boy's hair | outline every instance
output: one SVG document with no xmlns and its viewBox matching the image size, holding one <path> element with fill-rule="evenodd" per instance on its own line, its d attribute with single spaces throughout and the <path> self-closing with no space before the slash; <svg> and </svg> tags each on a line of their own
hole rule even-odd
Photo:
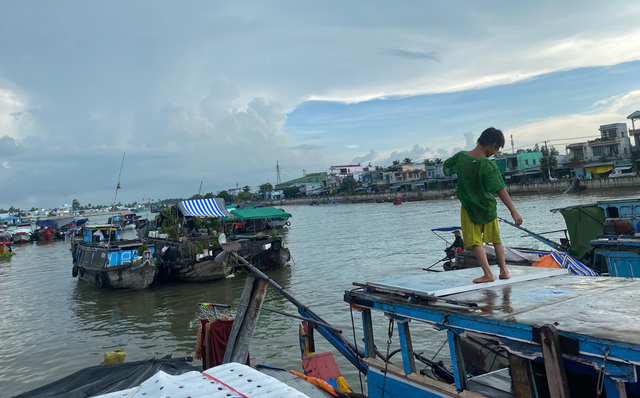
<svg viewBox="0 0 640 398">
<path fill-rule="evenodd" d="M 503 148 L 505 143 L 505 139 L 502 131 L 492 127 L 490 127 L 483 131 L 480 137 L 478 138 L 477 143 L 482 146 L 486 146 L 496 144 L 498 148 Z"/>
</svg>

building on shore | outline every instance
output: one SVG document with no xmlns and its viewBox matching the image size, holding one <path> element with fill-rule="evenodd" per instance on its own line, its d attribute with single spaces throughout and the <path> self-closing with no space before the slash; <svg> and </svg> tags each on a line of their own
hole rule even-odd
<svg viewBox="0 0 640 398">
<path fill-rule="evenodd" d="M 632 128 L 629 132 L 629 136 L 633 137 L 631 151 L 634 170 L 636 173 L 640 173 L 640 110 L 635 111 L 626 118 L 630 119 L 632 124 Z M 638 126 L 634 125 L 637 120 L 639 122 Z"/>
<path fill-rule="evenodd" d="M 597 178 L 606 177 L 616 166 L 631 165 L 631 143 L 626 123 L 614 123 L 599 126 L 600 138 L 584 142 L 573 143 L 566 145 L 566 149 L 568 161 L 564 167 L 571 170 L 571 177 L 588 178 Z"/>
<path fill-rule="evenodd" d="M 540 162 L 543 156 L 542 152 L 520 152 L 522 153 L 508 154 L 496 158 L 495 161 L 506 183 L 511 184 L 515 184 L 523 182 L 542 182 L 544 179 L 542 175 Z"/>
</svg>

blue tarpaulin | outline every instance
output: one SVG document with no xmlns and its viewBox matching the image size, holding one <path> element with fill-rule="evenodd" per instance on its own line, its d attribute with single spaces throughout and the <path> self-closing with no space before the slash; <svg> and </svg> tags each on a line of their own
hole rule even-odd
<svg viewBox="0 0 640 398">
<path fill-rule="evenodd" d="M 224 199 L 218 198 L 209 198 L 205 199 L 199 199 L 183 201 L 178 203 L 178 207 L 184 216 L 197 216 L 220 217 L 230 217 L 232 216 L 226 208 L 225 205 Z"/>
<path fill-rule="evenodd" d="M 6 217 L 1 219 L 0 220 L 1 221 L 5 221 L 18 220 L 22 218 L 23 217 Z"/>
<path fill-rule="evenodd" d="M 459 226 L 453 226 L 451 227 L 436 228 L 430 230 L 432 231 L 451 232 L 457 230 L 461 230 L 461 227 Z"/>
</svg>

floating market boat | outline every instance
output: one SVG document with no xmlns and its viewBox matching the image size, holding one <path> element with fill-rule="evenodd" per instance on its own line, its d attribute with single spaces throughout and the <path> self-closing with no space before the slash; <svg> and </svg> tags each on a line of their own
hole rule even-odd
<svg viewBox="0 0 640 398">
<path fill-rule="evenodd" d="M 273 207 L 236 207 L 228 209 L 231 214 L 237 221 L 234 225 L 234 231 L 236 234 L 249 233 L 254 233 L 265 230 L 273 230 L 291 225 L 289 219 L 293 216 L 281 209 Z"/>
<path fill-rule="evenodd" d="M 83 226 L 82 231 L 82 239 L 73 239 L 71 243 L 71 251 L 73 258 L 72 276 L 99 288 L 122 289 L 144 289 L 153 283 L 157 273 L 156 260 L 154 256 L 155 247 L 148 247 L 144 242 L 137 240 L 121 240 L 121 228 L 116 225 L 106 224 L 108 225 Z"/>
<path fill-rule="evenodd" d="M 165 278 L 188 282 L 205 282 L 223 279 L 233 270 L 233 266 L 227 262 L 217 264 L 214 260 L 216 255 L 222 251 L 218 243 L 218 238 L 216 230 L 212 228 L 197 228 L 195 217 L 207 217 L 211 219 L 220 219 L 232 216 L 225 207 L 224 200 L 220 198 L 209 198 L 184 201 L 179 202 L 175 209 L 171 209 L 157 217 L 158 229 L 168 231 L 164 234 L 159 231 L 149 231 L 147 240 L 158 254 L 158 258 L 163 267 L 163 273 Z"/>
<path fill-rule="evenodd" d="M 33 234 L 33 230 L 31 224 L 18 224 L 12 232 L 12 242 L 18 244 L 27 243 L 32 241 Z"/>
</svg>

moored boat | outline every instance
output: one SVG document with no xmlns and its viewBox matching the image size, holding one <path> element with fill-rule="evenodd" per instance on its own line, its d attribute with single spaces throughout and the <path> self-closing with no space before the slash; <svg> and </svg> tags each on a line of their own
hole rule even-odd
<svg viewBox="0 0 640 398">
<path fill-rule="evenodd" d="M 121 227 L 109 224 L 109 225 L 86 226 L 82 228 L 82 240 L 73 240 L 71 244 L 71 251 L 73 258 L 72 276 L 99 288 L 122 289 L 144 289 L 153 283 L 157 273 L 156 260 L 154 256 L 154 247 L 148 247 L 144 242 L 137 240 L 121 240 Z"/>
<path fill-rule="evenodd" d="M 200 223 L 200 218 L 206 217 L 219 223 L 222 218 L 232 216 L 225 207 L 224 200 L 219 198 L 207 198 L 179 202 L 175 208 L 168 210 L 157 217 L 158 231 L 149 231 L 147 240 L 157 253 L 159 262 L 162 266 L 162 273 L 165 278 L 186 282 L 208 282 L 223 279 L 231 273 L 233 266 L 227 261 L 220 263 L 214 261 L 216 255 L 222 251 L 218 243 L 217 231 L 213 228 L 198 228 L 197 222 Z M 183 219 L 187 221 L 183 225 Z"/>
</svg>

